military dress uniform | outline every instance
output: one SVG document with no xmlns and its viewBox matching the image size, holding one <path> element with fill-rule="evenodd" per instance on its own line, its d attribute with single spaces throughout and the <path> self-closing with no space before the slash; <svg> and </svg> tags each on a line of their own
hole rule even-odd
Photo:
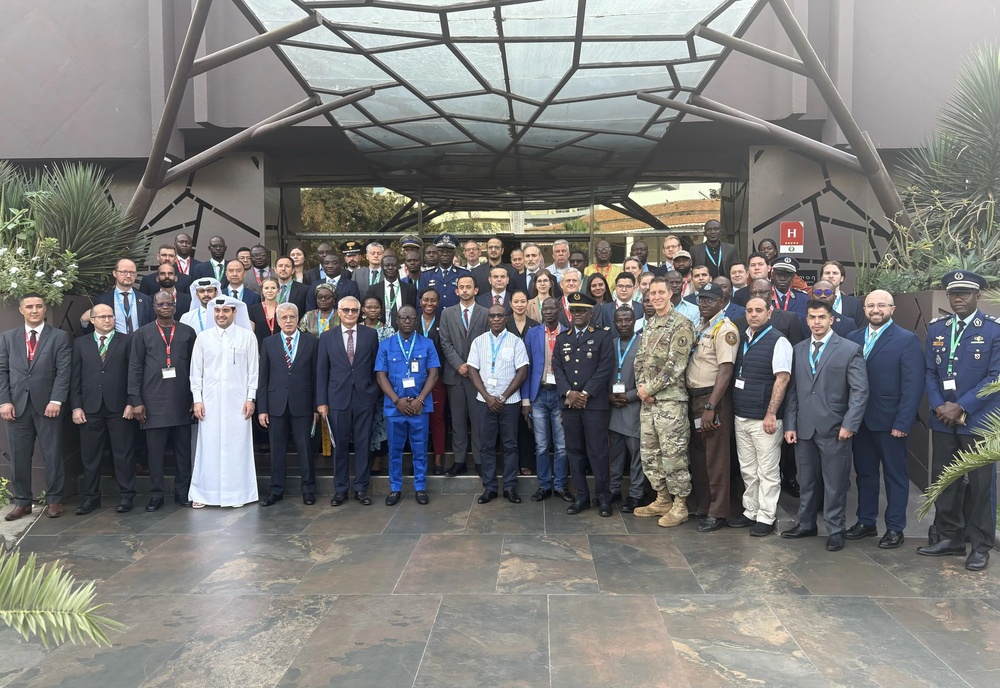
<svg viewBox="0 0 1000 688">
<path fill-rule="evenodd" d="M 607 393 L 609 381 L 615 367 L 614 340 L 610 331 L 589 326 L 579 333 L 571 323 L 571 327 L 557 336 L 552 364 L 559 397 L 563 400 L 569 391 L 582 392 L 588 396 L 585 409 L 562 408 L 562 421 L 565 433 L 567 454 L 576 494 L 576 505 L 590 505 L 590 493 L 585 471 L 588 464 L 594 476 L 594 486 L 598 502 L 609 507 L 611 502 L 607 414 L 610 406 Z M 593 307 L 594 299 L 578 292 L 568 296 L 571 307 Z"/>
<path fill-rule="evenodd" d="M 640 449 L 643 471 L 658 495 L 659 506 L 642 507 L 632 512 L 638 516 L 652 516 L 666 514 L 671 508 L 666 492 L 676 497 L 682 504 L 691 491 L 691 478 L 688 468 L 688 447 L 690 435 L 690 426 L 687 415 L 688 394 L 686 387 L 686 369 L 694 338 L 694 329 L 691 320 L 672 307 L 664 317 L 657 315 L 647 321 L 636 355 L 635 364 L 636 384 L 644 386 L 645 392 L 655 397 L 656 401 L 652 404 L 643 403 L 640 412 Z"/>
<path fill-rule="evenodd" d="M 929 324 L 925 346 L 925 388 L 930 408 L 930 428 L 932 432 L 932 463 L 935 480 L 956 457 L 957 452 L 969 450 L 979 438 L 975 433 L 982 430 L 988 415 L 1000 409 L 1000 395 L 978 396 L 980 389 L 1000 378 L 1000 323 L 979 309 L 963 320 L 952 314 L 938 318 Z M 964 554 L 966 536 L 970 540 L 973 551 L 966 566 L 972 570 L 985 568 L 990 550 L 994 547 L 996 520 L 996 463 L 968 472 L 968 486 L 960 479 L 951 484 L 935 502 L 934 532 L 929 546 L 918 548 L 919 553 L 927 555 Z M 954 271 L 941 280 L 948 291 L 963 289 L 977 291 L 987 283 L 980 276 L 964 271 Z M 933 410 L 946 402 L 958 403 L 965 415 L 961 424 L 950 428 L 939 420 Z"/>
</svg>

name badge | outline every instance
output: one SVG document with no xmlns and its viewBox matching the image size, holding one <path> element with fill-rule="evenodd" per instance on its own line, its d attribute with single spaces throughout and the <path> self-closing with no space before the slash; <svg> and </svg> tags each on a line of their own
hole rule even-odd
<svg viewBox="0 0 1000 688">
<path fill-rule="evenodd" d="M 173 379 L 177 377 L 177 372 L 175 368 L 171 367 L 166 367 L 161 369 L 162 375 L 162 379 Z"/>
<path fill-rule="evenodd" d="M 497 385 L 497 379 L 495 378 L 490 378 L 488 379 L 487 380 L 487 385 L 492 387 Z"/>
<path fill-rule="evenodd" d="M 416 382 L 414 378 L 410 377 L 406 377 L 402 379 L 402 385 L 404 389 L 410 389 L 415 388 Z"/>
<path fill-rule="evenodd" d="M 741 379 L 736 379 L 735 382 L 735 388 L 738 389 L 744 389 L 745 385 L 745 380 Z"/>
<path fill-rule="evenodd" d="M 694 429 L 696 430 L 700 430 L 702 426 L 702 422 L 700 417 L 696 417 L 693 421 Z"/>
<path fill-rule="evenodd" d="M 412 361 L 410 365 L 410 372 L 415 373 L 419 373 L 420 371 L 419 365 L 419 361 Z"/>
<path fill-rule="evenodd" d="M 616 394 L 623 394 L 626 392 L 625 385 L 621 383 L 613 384 L 612 392 Z"/>
<path fill-rule="evenodd" d="M 554 374 L 551 373 L 547 375 L 545 377 L 545 384 L 556 384 Z"/>
<path fill-rule="evenodd" d="M 956 380 L 954 379 L 943 380 L 943 389 L 946 391 L 956 391 L 957 389 Z"/>
</svg>

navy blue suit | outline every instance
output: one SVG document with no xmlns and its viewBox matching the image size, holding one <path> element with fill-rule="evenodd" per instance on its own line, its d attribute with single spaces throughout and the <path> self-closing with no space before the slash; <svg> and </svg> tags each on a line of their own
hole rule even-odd
<svg viewBox="0 0 1000 688">
<path fill-rule="evenodd" d="M 614 328 L 614 314 L 618 307 L 616 302 L 606 304 L 602 304 L 600 308 L 602 312 L 601 317 L 601 322 L 610 327 Z M 636 320 L 638 320 L 644 317 L 643 307 L 640 301 L 633 301 L 632 305 Z"/>
<path fill-rule="evenodd" d="M 317 370 L 317 405 L 329 405 L 329 418 L 335 441 L 335 493 L 347 493 L 350 485 L 348 472 L 349 444 L 353 441 L 355 450 L 354 469 L 354 491 L 367 492 L 370 479 L 369 455 L 375 407 L 381 393 L 375 379 L 375 364 L 379 346 L 378 335 L 374 329 L 361 325 L 355 326 L 355 352 L 353 363 L 349 361 L 344 340 L 345 328 L 341 325 L 327 331 L 320 337 Z"/>
<path fill-rule="evenodd" d="M 796 313 L 800 318 L 804 326 L 807 314 L 807 304 L 810 299 L 806 295 L 791 288 L 785 293 L 778 292 L 775 287 L 772 296 L 772 304 L 776 310 L 786 310 Z M 807 331 L 805 336 L 809 334 Z"/>
<path fill-rule="evenodd" d="M 215 273 L 215 267 L 212 261 L 213 259 L 195 264 L 190 269 L 190 275 L 191 281 L 203 278 L 217 278 L 221 283 L 225 284 L 226 279 L 225 272 L 225 267 L 230 260 L 223 258 L 222 265 L 221 276 Z"/>
<path fill-rule="evenodd" d="M 885 513 L 886 529 L 902 533 L 905 528 L 909 486 L 907 467 L 907 437 L 892 437 L 892 429 L 908 434 L 916 421 L 918 408 L 923 394 L 921 349 L 918 336 L 891 322 L 883 331 L 865 357 L 868 371 L 869 395 L 863 422 L 853 440 L 854 466 L 856 471 L 859 500 L 857 516 L 862 525 L 875 526 L 878 514 L 880 464 L 884 472 L 887 503 Z M 846 338 L 861 346 L 864 353 L 868 327 L 864 327 L 849 334 Z"/>
<path fill-rule="evenodd" d="M 138 289 L 143 293 L 152 296 L 161 289 L 160 285 L 157 280 L 157 273 L 153 272 L 142 277 Z M 175 273 L 176 281 L 175 286 L 178 292 L 188 293 L 191 282 L 190 276 L 179 273 Z"/>
<path fill-rule="evenodd" d="M 130 311 L 136 311 L 138 318 L 138 326 L 134 328 L 133 333 L 138 330 L 142 326 L 154 321 L 156 318 L 152 305 L 152 301 L 151 297 L 140 292 L 137 288 L 133 287 L 132 292 L 134 296 L 134 303 L 130 303 Z M 100 294 L 94 298 L 93 303 L 95 305 L 101 304 L 110 306 L 114 310 L 116 309 L 115 300 L 115 288 Z M 85 334 L 93 332 L 93 328 L 89 323 L 84 329 Z M 118 329 L 119 322 L 116 311 L 116 329 Z"/>
<path fill-rule="evenodd" d="M 268 425 L 271 454 L 271 495 L 283 496 L 285 488 L 287 449 L 289 438 L 294 440 L 299 460 L 302 494 L 315 493 L 315 480 L 314 457 L 310 438 L 314 414 L 316 410 L 315 397 L 318 339 L 306 333 L 299 333 L 294 359 L 290 368 L 286 364 L 284 348 L 284 334 L 280 332 L 264 339 L 261 346 L 257 401 L 257 414 L 269 414 Z"/>
<path fill-rule="evenodd" d="M 259 294 L 241 285 L 240 292 L 240 300 L 247 305 L 248 309 L 252 305 L 261 303 L 261 298 Z M 234 296 L 233 290 L 231 288 L 227 283 L 222 289 L 222 294 L 230 296 Z"/>
<path fill-rule="evenodd" d="M 735 323 L 739 318 L 745 316 L 746 308 L 731 301 L 725 310 L 725 316 Z"/>
<path fill-rule="evenodd" d="M 338 300 L 346 296 L 352 296 L 356 298 L 361 302 L 362 300 L 358 285 L 353 281 L 349 277 L 346 273 L 342 273 L 336 287 Z M 306 307 L 308 312 L 316 309 L 315 296 L 315 287 L 323 280 L 318 280 L 309 284 L 309 290 L 307 296 Z"/>
<path fill-rule="evenodd" d="M 459 300 L 456 289 L 458 279 L 462 276 L 472 274 L 463 268 L 451 267 L 446 271 L 439 267 L 432 270 L 426 270 L 421 273 L 419 286 L 417 290 L 418 294 L 428 288 L 433 288 L 438 292 L 440 300 L 437 311 L 439 315 L 445 308 L 458 304 Z"/>
</svg>

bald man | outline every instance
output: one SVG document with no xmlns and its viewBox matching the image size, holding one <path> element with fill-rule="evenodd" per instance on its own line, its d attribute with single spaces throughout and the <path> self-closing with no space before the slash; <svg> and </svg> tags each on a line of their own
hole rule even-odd
<svg viewBox="0 0 1000 688">
<path fill-rule="evenodd" d="M 858 500 L 857 523 L 846 531 L 845 537 L 849 540 L 875 536 L 879 504 L 879 472 L 881 467 L 884 477 L 887 503 L 885 513 L 886 532 L 879 542 L 880 549 L 895 549 L 903 543 L 909 487 L 907 464 L 907 437 L 916 420 L 918 407 L 923 393 L 924 369 L 921 346 L 917 336 L 894 323 L 892 319 L 895 308 L 892 294 L 878 289 L 866 297 L 864 307 L 867 325 L 848 335 L 847 339 L 861 345 L 868 372 L 870 392 L 862 425 L 853 439 L 854 464 L 857 475 Z"/>
</svg>

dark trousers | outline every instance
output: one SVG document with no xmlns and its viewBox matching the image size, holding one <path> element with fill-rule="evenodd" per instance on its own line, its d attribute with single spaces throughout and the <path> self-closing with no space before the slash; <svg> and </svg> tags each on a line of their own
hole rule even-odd
<svg viewBox="0 0 1000 688">
<path fill-rule="evenodd" d="M 442 455 L 445 453 L 446 431 L 446 410 L 447 392 L 443 382 L 439 379 L 433 389 L 431 394 L 433 405 L 433 411 L 429 414 L 430 430 L 430 435 L 434 455 Z"/>
<path fill-rule="evenodd" d="M 722 397 L 715 412 L 722 424 L 711 432 L 692 430 L 690 442 L 690 469 L 692 488 L 693 512 L 720 518 L 728 518 L 730 514 L 730 451 L 734 420 L 731 398 L 728 393 Z M 712 393 L 691 397 L 689 401 L 689 413 L 692 420 L 701 417 L 710 398 Z"/>
<path fill-rule="evenodd" d="M 355 450 L 353 471 L 355 492 L 367 491 L 370 480 L 370 464 L 369 457 L 375 404 L 362 404 L 352 390 L 350 401 L 344 410 L 331 410 L 329 417 L 336 445 L 334 450 L 335 486 L 335 493 L 347 493 L 350 485 L 349 470 L 350 457 L 349 444 L 353 441 Z"/>
<path fill-rule="evenodd" d="M 964 480 L 956 480 L 936 499 L 934 524 L 941 539 L 948 539 L 956 546 L 962 546 L 967 535 L 974 551 L 987 552 L 995 546 L 996 482 L 996 464 L 992 463 L 967 474 L 968 490 Z M 932 466 L 935 479 L 939 476 L 943 469 L 954 460 L 958 451 L 970 449 L 978 438 L 973 435 L 964 435 L 951 432 L 932 431 Z"/>
<path fill-rule="evenodd" d="M 640 438 L 622 434 L 614 431 L 609 431 L 609 450 L 611 470 L 611 476 L 610 480 L 612 493 L 620 493 L 621 485 L 624 479 L 624 472 L 625 466 L 629 466 L 629 479 L 628 496 L 638 499 L 643 497 L 648 482 L 642 469 L 640 449 Z"/>
<path fill-rule="evenodd" d="M 448 405 L 452 420 L 452 445 L 455 463 L 463 464 L 467 462 L 467 454 L 470 443 L 470 425 L 471 427 L 471 449 L 474 461 L 478 460 L 480 454 L 478 420 L 478 415 L 475 410 L 476 398 L 477 393 L 471 381 L 467 378 L 462 378 L 458 383 L 447 386 Z"/>
<path fill-rule="evenodd" d="M 909 487 L 907 464 L 907 438 L 893 438 L 890 431 L 871 431 L 864 422 L 853 439 L 854 466 L 857 478 L 858 498 L 857 518 L 864 525 L 875 526 L 878 515 L 880 484 L 880 466 L 884 474 L 887 502 L 884 516 L 886 529 L 901 532 L 905 529 Z"/>
<path fill-rule="evenodd" d="M 81 458 L 83 467 L 83 494 L 86 498 L 99 499 L 101 495 L 100 487 L 101 467 L 106 445 L 110 442 L 114 474 L 122 497 L 135 497 L 135 486 L 136 470 L 134 460 L 135 431 L 136 421 L 123 419 L 121 412 L 112 412 L 102 403 L 101 409 L 95 413 L 85 413 L 87 422 L 79 426 L 80 432 Z"/>
<path fill-rule="evenodd" d="M 850 482 L 851 460 L 851 441 L 839 441 L 837 435 L 828 438 L 815 433 L 810 439 L 805 440 L 800 436 L 795 444 L 798 478 L 800 485 L 800 504 L 798 514 L 798 523 L 802 528 L 809 529 L 816 527 L 818 508 L 822 497 L 824 517 L 828 535 L 845 532 L 846 528 L 845 521 L 847 494 Z"/>
<path fill-rule="evenodd" d="M 312 416 L 294 416 L 287 412 L 279 415 L 270 414 L 268 419 L 271 459 L 271 482 L 270 495 L 284 496 L 287 467 L 287 453 L 289 441 L 294 441 L 299 463 L 302 494 L 315 493 L 315 461 L 310 434 L 312 429 Z"/>
<path fill-rule="evenodd" d="M 503 446 L 503 481 L 504 489 L 516 489 L 518 472 L 517 420 L 520 415 L 520 404 L 505 404 L 500 414 L 490 411 L 486 403 L 477 401 L 477 406 L 481 451 L 480 458 L 482 483 L 486 490 L 498 492 L 496 457 L 496 444 L 499 435 Z"/>
<path fill-rule="evenodd" d="M 8 443 L 11 449 L 14 504 L 20 507 L 29 506 L 33 502 L 32 481 L 32 460 L 36 438 L 44 460 L 47 503 L 59 503 L 64 485 L 64 467 L 61 449 L 62 415 L 68 412 L 67 405 L 57 418 L 49 418 L 35 411 L 30 400 L 23 413 L 7 424 Z"/>
<path fill-rule="evenodd" d="M 519 406 L 517 417 L 517 445 L 519 457 L 518 464 L 521 469 L 529 469 L 532 473 L 536 473 L 537 461 L 534 431 L 528 424 L 527 420 L 521 412 Z"/>
<path fill-rule="evenodd" d="M 561 414 L 565 436 L 566 448 L 573 482 L 576 492 L 576 501 L 580 503 L 590 503 L 590 492 L 584 468 L 589 464 L 594 477 L 594 486 L 597 498 L 600 503 L 610 503 L 610 467 L 608 449 L 607 410 L 584 410 L 562 407 Z"/>
<path fill-rule="evenodd" d="M 175 426 L 146 429 L 146 434 L 151 485 L 151 496 L 162 498 L 165 491 L 164 470 L 164 452 L 169 441 L 173 449 L 176 463 L 176 473 L 174 485 L 175 496 L 187 502 L 192 470 L 192 426 L 188 424 Z"/>
</svg>

